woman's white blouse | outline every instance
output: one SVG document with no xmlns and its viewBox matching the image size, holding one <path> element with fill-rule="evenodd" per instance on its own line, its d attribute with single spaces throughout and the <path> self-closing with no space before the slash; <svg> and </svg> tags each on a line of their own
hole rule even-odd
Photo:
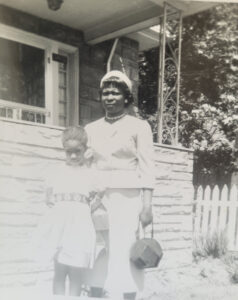
<svg viewBox="0 0 238 300">
<path fill-rule="evenodd" d="M 88 145 L 94 150 L 94 159 L 97 170 L 101 170 L 105 181 L 105 186 L 112 188 L 154 188 L 154 173 L 153 144 L 151 128 L 147 122 L 132 116 L 126 115 L 126 116 L 113 123 L 109 123 L 102 118 L 85 126 L 89 139 Z"/>
</svg>

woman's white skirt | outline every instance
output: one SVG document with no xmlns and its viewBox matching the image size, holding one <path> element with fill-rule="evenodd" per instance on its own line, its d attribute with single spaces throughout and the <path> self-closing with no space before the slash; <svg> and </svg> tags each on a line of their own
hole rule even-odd
<svg viewBox="0 0 238 300">
<path fill-rule="evenodd" d="M 122 297 L 124 293 L 128 293 L 137 292 L 143 289 L 144 275 L 143 270 L 136 269 L 130 261 L 130 251 L 131 247 L 136 240 L 136 232 L 138 228 L 139 214 L 142 208 L 142 203 L 140 195 L 141 190 L 136 188 L 130 189 L 108 189 L 104 198 L 103 203 L 108 212 L 109 220 L 109 255 L 107 279 L 104 287 L 109 293 L 111 295 Z"/>
</svg>

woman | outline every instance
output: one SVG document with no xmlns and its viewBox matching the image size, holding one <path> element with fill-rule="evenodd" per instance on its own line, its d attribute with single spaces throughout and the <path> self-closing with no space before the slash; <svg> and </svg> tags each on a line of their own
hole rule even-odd
<svg viewBox="0 0 238 300">
<path fill-rule="evenodd" d="M 105 117 L 98 120 L 86 126 L 86 130 L 89 138 L 89 142 L 97 169 L 102 171 L 105 182 L 107 188 L 103 203 L 108 212 L 109 220 L 109 256 L 107 277 L 104 289 L 111 295 L 119 296 L 125 299 L 134 299 L 137 291 L 142 288 L 138 282 L 139 270 L 135 272 L 137 275 L 133 277 L 133 267 L 130 263 L 130 249 L 136 238 L 136 232 L 138 227 L 139 219 L 144 227 L 152 222 L 152 213 L 151 204 L 154 181 L 153 147 L 152 134 L 149 124 L 145 121 L 136 118 L 127 114 L 127 109 L 133 101 L 132 90 L 132 83 L 126 75 L 119 71 L 111 71 L 102 78 L 100 85 L 100 91 L 101 99 L 105 112 Z"/>
</svg>

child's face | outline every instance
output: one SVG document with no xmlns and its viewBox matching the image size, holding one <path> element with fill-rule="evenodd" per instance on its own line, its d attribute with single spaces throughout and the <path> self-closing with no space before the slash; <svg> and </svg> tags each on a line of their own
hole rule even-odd
<svg viewBox="0 0 238 300">
<path fill-rule="evenodd" d="M 84 154 L 86 150 L 86 146 L 79 141 L 78 140 L 70 139 L 71 140 L 67 140 L 64 144 L 64 147 L 66 155 L 66 163 L 69 165 L 77 166 L 78 165 L 83 165 L 85 161 L 85 159 Z"/>
</svg>

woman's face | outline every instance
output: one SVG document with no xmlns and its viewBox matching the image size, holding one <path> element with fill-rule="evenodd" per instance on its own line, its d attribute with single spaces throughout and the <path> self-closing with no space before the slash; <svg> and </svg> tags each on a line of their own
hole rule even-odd
<svg viewBox="0 0 238 300">
<path fill-rule="evenodd" d="M 125 98 L 122 89 L 116 87 L 112 84 L 107 87 L 103 88 L 101 96 L 102 103 L 107 115 L 107 116 L 112 117 L 118 116 L 124 113 L 125 109 Z"/>
</svg>

